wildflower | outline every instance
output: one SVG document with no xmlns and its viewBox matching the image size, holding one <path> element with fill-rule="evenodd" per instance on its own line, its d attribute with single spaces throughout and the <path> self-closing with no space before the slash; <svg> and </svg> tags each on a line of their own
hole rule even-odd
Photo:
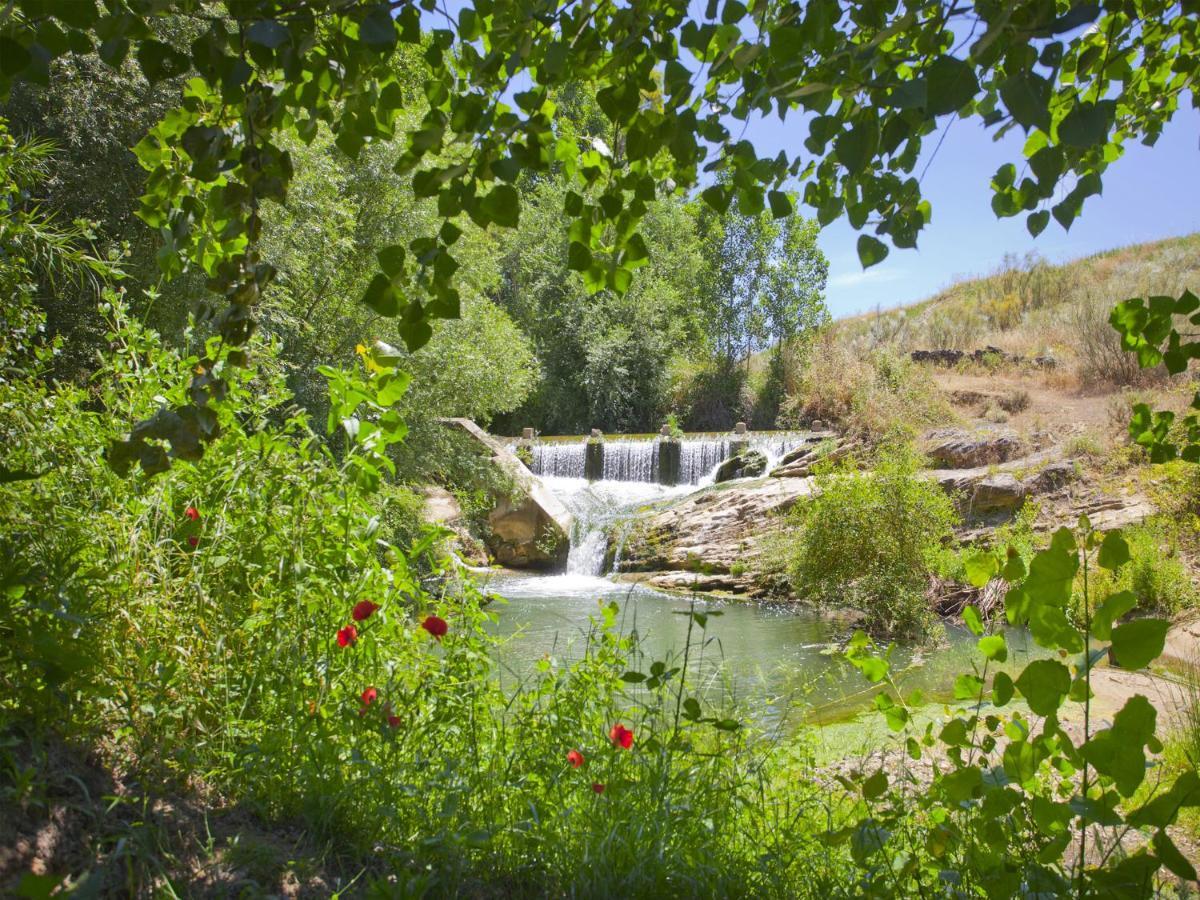
<svg viewBox="0 0 1200 900">
<path fill-rule="evenodd" d="M 582 753 L 576 749 L 573 749 L 567 753 L 567 761 L 572 767 L 577 769 L 583 765 L 585 761 L 585 759 Z"/>
<path fill-rule="evenodd" d="M 616 723 L 610 731 L 609 737 L 614 746 L 623 749 L 630 749 L 633 743 L 634 737 L 633 731 L 628 729 L 621 723 Z"/>
<path fill-rule="evenodd" d="M 439 641 L 448 632 L 448 625 L 446 621 L 440 617 L 435 615 L 429 615 L 421 622 L 421 627 Z"/>
<path fill-rule="evenodd" d="M 401 718 L 398 716 L 390 713 L 386 718 L 388 726 L 392 728 L 397 728 L 401 723 Z"/>
<path fill-rule="evenodd" d="M 198 521 L 200 517 L 198 509 L 193 506 L 188 506 L 184 512 L 185 517 L 192 521 Z"/>
<path fill-rule="evenodd" d="M 373 687 L 368 687 L 361 695 L 361 699 L 364 707 L 368 706 L 377 699 L 377 690 Z"/>
<path fill-rule="evenodd" d="M 187 541 L 190 547 L 194 549 L 198 546 L 199 540 L 197 536 L 193 535 L 187 538 Z"/>
<path fill-rule="evenodd" d="M 340 647 L 344 647 L 353 646 L 357 639 L 357 628 L 353 625 L 347 625 L 337 631 L 337 642 Z"/>
<path fill-rule="evenodd" d="M 380 606 L 368 600 L 362 600 L 353 606 L 352 617 L 357 622 L 366 621 Z"/>
<path fill-rule="evenodd" d="M 593 792 L 599 795 L 603 793 L 605 789 L 605 785 L 601 783 L 593 783 L 592 788 Z"/>
</svg>

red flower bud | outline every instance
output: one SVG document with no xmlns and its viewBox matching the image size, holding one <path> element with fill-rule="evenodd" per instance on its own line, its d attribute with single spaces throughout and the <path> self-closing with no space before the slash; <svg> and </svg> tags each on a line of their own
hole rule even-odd
<svg viewBox="0 0 1200 900">
<path fill-rule="evenodd" d="M 197 536 L 193 535 L 187 538 L 187 541 L 190 547 L 194 549 L 198 546 L 199 540 Z"/>
<path fill-rule="evenodd" d="M 592 788 L 593 792 L 599 795 L 603 793 L 605 789 L 605 785 L 601 783 L 593 783 Z"/>
<path fill-rule="evenodd" d="M 192 521 L 198 521 L 200 517 L 198 509 L 193 506 L 188 506 L 184 513 L 187 518 Z"/>
</svg>

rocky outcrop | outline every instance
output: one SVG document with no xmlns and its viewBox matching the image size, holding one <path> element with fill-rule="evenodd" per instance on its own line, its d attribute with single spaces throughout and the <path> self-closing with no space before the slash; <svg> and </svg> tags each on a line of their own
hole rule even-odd
<svg viewBox="0 0 1200 900">
<path fill-rule="evenodd" d="M 1038 356 L 1027 359 L 1022 355 L 1008 353 L 994 346 L 988 346 L 970 351 L 950 349 L 916 350 L 910 353 L 912 361 L 920 363 L 929 363 L 946 366 L 953 366 L 965 361 L 983 363 L 992 360 L 1014 364 L 1021 364 L 1027 362 L 1039 368 L 1052 369 L 1057 366 L 1057 361 L 1051 356 Z"/>
<path fill-rule="evenodd" d="M 714 476 L 714 483 L 721 483 L 736 479 L 761 476 L 765 472 L 767 464 L 767 458 L 762 452 L 755 450 L 749 450 L 725 460 L 719 465 Z"/>
<path fill-rule="evenodd" d="M 1011 512 L 1019 508 L 1025 501 L 1028 492 L 1025 486 L 1010 473 L 998 473 L 984 478 L 974 485 L 970 499 L 970 511 L 977 515 L 987 515 L 999 512 Z"/>
<path fill-rule="evenodd" d="M 441 419 L 444 425 L 463 431 L 478 443 L 512 484 L 512 490 L 505 494 L 496 494 L 492 496 L 493 507 L 487 516 L 488 532 L 483 538 L 495 562 L 508 567 L 557 570 L 566 566 L 572 517 L 559 500 L 533 475 L 510 449 L 486 433 L 468 418 Z"/>
<path fill-rule="evenodd" d="M 938 467 L 950 469 L 963 469 L 1003 463 L 1018 456 L 1022 450 L 1022 444 L 1015 432 L 1007 429 L 980 429 L 972 432 L 962 429 L 941 429 L 928 435 L 929 444 L 926 453 Z"/>
<path fill-rule="evenodd" d="M 860 446 L 855 442 L 841 442 L 834 432 L 813 433 L 804 443 L 790 451 L 781 458 L 779 464 L 769 473 L 773 477 L 806 477 L 813 474 L 813 468 L 818 462 L 831 463 L 847 457 Z"/>
<path fill-rule="evenodd" d="M 745 566 L 775 517 L 812 492 L 812 479 L 789 478 L 785 479 L 765 479 L 714 486 L 657 508 L 633 523 L 617 553 L 616 568 L 619 573 L 652 572 L 654 576 L 638 576 L 660 587 L 753 593 L 755 589 Z"/>
</svg>

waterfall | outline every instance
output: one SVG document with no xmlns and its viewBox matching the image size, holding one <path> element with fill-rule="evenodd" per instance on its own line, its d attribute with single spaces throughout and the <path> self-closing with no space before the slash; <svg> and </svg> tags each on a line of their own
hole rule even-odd
<svg viewBox="0 0 1200 900">
<path fill-rule="evenodd" d="M 612 438 L 604 441 L 602 481 L 655 483 L 658 479 L 659 439 L 630 439 Z M 735 440 L 727 435 L 711 437 L 701 436 L 686 437 L 680 441 L 680 462 L 679 483 L 698 485 L 706 481 L 718 465 L 730 455 Z M 536 442 L 532 446 L 532 471 L 539 476 L 578 479 L 585 478 L 586 438 L 575 441 L 556 440 Z M 742 440 L 751 449 L 763 452 L 771 463 L 805 439 L 806 434 L 789 432 L 750 433 Z"/>
<path fill-rule="evenodd" d="M 620 532 L 626 529 L 639 508 L 660 499 L 692 490 L 686 486 L 670 488 L 652 482 L 605 480 L 590 483 L 582 478 L 544 476 L 543 482 L 563 503 L 571 513 L 573 522 L 567 569 L 567 575 L 598 576 L 605 574 L 605 561 L 608 550 L 610 532 Z"/>
</svg>

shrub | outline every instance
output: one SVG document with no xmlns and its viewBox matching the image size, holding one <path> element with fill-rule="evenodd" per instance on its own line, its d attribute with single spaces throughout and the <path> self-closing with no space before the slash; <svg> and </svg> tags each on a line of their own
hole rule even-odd
<svg viewBox="0 0 1200 900">
<path fill-rule="evenodd" d="M 1013 388 L 1002 393 L 997 401 L 999 405 L 1004 411 L 1014 414 L 1024 411 L 1031 405 L 1031 396 L 1027 390 L 1019 388 Z"/>
<path fill-rule="evenodd" d="M 876 632 L 918 634 L 930 628 L 933 618 L 926 596 L 931 576 L 947 567 L 957 517 L 951 499 L 935 484 L 919 475 L 919 459 L 908 449 L 892 448 L 882 451 L 873 471 L 857 473 L 838 468 L 819 474 L 812 501 L 796 508 L 789 571 L 792 587 L 799 596 L 829 605 L 848 605 L 863 610 L 870 628 Z"/>
<path fill-rule="evenodd" d="M 1197 592 L 1175 542 L 1161 521 L 1151 521 L 1129 528 L 1123 533 L 1129 548 L 1130 560 L 1116 575 L 1101 571 L 1092 574 L 1097 580 L 1092 594 L 1101 602 L 1119 591 L 1130 591 L 1136 599 L 1136 608 L 1147 613 L 1159 613 L 1174 615 L 1197 605 Z"/>
</svg>

